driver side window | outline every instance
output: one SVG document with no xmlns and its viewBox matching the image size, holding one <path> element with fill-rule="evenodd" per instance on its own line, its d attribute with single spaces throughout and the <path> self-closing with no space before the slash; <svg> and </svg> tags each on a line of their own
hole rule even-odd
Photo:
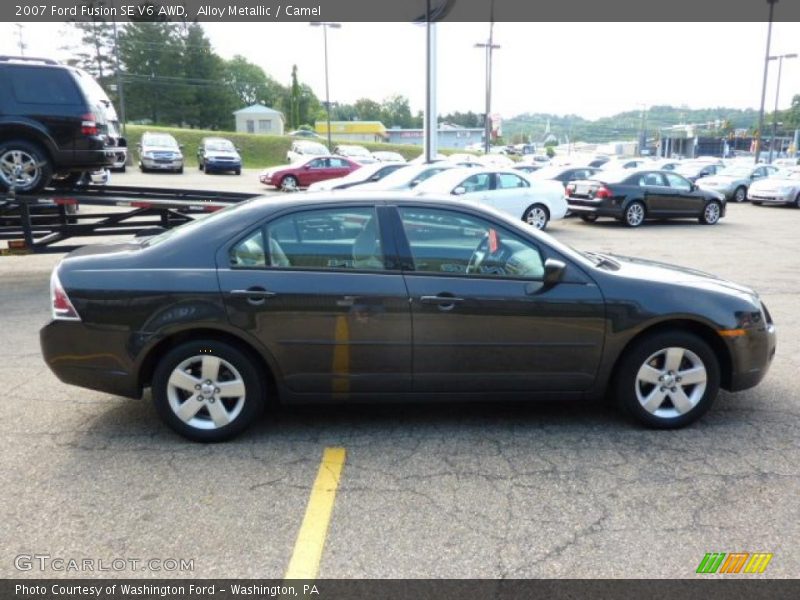
<svg viewBox="0 0 800 600">
<path fill-rule="evenodd" d="M 532 243 L 492 223 L 471 215 L 454 211 L 420 207 L 400 207 L 399 211 L 414 263 L 414 271 L 423 274 L 522 279 L 541 279 L 544 274 L 544 260 L 538 248 Z"/>
</svg>

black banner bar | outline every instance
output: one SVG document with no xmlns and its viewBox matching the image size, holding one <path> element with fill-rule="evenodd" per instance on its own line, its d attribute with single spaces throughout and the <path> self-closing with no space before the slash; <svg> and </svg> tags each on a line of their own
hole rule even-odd
<svg viewBox="0 0 800 600">
<path fill-rule="evenodd" d="M 724 578 L 716 576 L 687 580 L 321 580 L 317 581 L 257 580 L 188 580 L 184 579 L 144 580 L 83 579 L 79 580 L 3 580 L 0 584 L 0 598 L 7 600 L 86 600 L 90 598 L 105 600 L 207 600 L 262 599 L 267 598 L 309 600 L 468 600 L 472 599 L 513 600 L 545 599 L 550 600 L 686 600 L 698 598 L 705 600 L 779 600 L 800 598 L 800 580 L 745 579 L 745 576 L 737 575 Z"/>
<path fill-rule="evenodd" d="M 44 22 L 105 20 L 130 21 L 160 20 L 214 22 L 285 22 L 332 21 L 357 22 L 408 22 L 424 19 L 428 0 L 138 0 L 3 0 L 0 4 L 0 20 L 12 22 Z M 800 21 L 800 2 L 795 0 L 475 0 L 430 0 L 432 12 L 444 21 L 457 22 L 488 22 L 492 3 L 496 22 L 755 22 L 768 20 L 770 2 L 774 2 L 774 21 Z"/>
</svg>

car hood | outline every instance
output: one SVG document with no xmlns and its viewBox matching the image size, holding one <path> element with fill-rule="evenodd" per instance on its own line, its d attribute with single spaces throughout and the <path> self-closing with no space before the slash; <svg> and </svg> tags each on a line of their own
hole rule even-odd
<svg viewBox="0 0 800 600">
<path fill-rule="evenodd" d="M 652 282 L 682 285 L 690 285 L 693 289 L 700 288 L 730 295 L 743 296 L 754 301 L 758 298 L 758 294 L 752 289 L 709 273 L 689 268 L 641 258 L 615 255 L 608 255 L 620 264 L 620 268 L 616 273 L 621 276 Z"/>
</svg>

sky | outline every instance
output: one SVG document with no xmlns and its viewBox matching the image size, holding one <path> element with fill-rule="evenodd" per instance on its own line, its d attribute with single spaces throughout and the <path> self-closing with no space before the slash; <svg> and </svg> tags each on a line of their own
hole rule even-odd
<svg viewBox="0 0 800 600">
<path fill-rule="evenodd" d="M 573 114 L 592 119 L 652 105 L 707 107 L 759 108 L 767 30 L 767 23 L 502 23 L 494 25 L 494 42 L 502 47 L 494 52 L 492 96 L 492 110 L 507 118 L 526 112 Z M 414 112 L 425 107 L 425 28 L 407 23 L 342 23 L 342 27 L 328 32 L 330 101 L 350 103 L 365 96 L 379 101 L 395 93 L 409 97 Z M 322 29 L 303 23 L 207 23 L 203 24 L 216 52 L 227 59 L 239 53 L 281 82 L 289 84 L 292 65 L 297 64 L 300 81 L 308 83 L 322 100 L 325 94 Z M 473 46 L 488 39 L 489 23 L 444 23 L 438 25 L 438 113 L 485 111 L 485 52 Z M 27 54 L 68 59 L 71 28 L 62 23 L 26 23 L 22 32 Z M 771 54 L 800 52 L 800 23 L 774 23 Z M 779 107 L 787 109 L 794 94 L 800 94 L 800 59 L 784 61 Z M 0 23 L 0 54 L 18 54 L 17 27 L 12 23 Z M 774 108 L 777 68 L 772 62 L 765 103 L 768 111 Z"/>
</svg>

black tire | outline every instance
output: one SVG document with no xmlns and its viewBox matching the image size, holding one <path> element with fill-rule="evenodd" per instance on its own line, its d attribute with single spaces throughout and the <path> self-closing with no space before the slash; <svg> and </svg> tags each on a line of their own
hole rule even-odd
<svg viewBox="0 0 800 600">
<path fill-rule="evenodd" d="M 261 415 L 265 406 L 264 385 L 255 362 L 249 355 L 233 345 L 215 340 L 198 340 L 184 343 L 171 350 L 159 360 L 152 379 L 152 395 L 156 410 L 163 421 L 176 432 L 191 440 L 201 442 L 221 442 L 232 438 L 241 433 Z M 202 372 L 195 370 L 196 358 L 202 361 L 206 356 L 223 360 L 217 374 L 221 381 L 226 377 L 240 378 L 244 386 L 245 396 L 238 398 L 222 398 L 214 396 L 202 401 L 197 399 L 199 392 L 171 389 L 170 378 L 175 371 L 190 373 L 202 381 Z M 185 403 L 203 402 L 189 420 L 203 426 L 196 426 L 178 416 L 172 406 L 183 407 Z M 221 407 L 235 415 L 226 425 L 218 426 L 213 423 L 211 409 Z M 191 364 L 186 371 L 179 369 L 180 365 L 187 362 Z M 225 363 L 234 369 L 230 371 Z"/>
<path fill-rule="evenodd" d="M 198 165 L 198 170 L 203 171 L 205 170 L 204 165 L 202 162 L 199 162 Z"/>
<path fill-rule="evenodd" d="M 0 143 L 0 190 L 7 191 L 13 184 L 16 192 L 27 193 L 40 191 L 49 184 L 53 173 L 53 166 L 49 157 L 45 151 L 36 144 L 25 140 L 8 140 Z M 6 173 L 3 168 L 4 158 L 8 157 L 9 169 L 12 158 L 10 153 L 19 152 L 24 160 L 33 166 L 33 173 L 29 174 L 24 183 L 18 182 L 14 183 L 10 172 Z"/>
<path fill-rule="evenodd" d="M 241 175 L 241 169 L 236 169 L 235 172 L 236 175 Z"/>
<path fill-rule="evenodd" d="M 547 207 L 540 203 L 536 203 L 527 208 L 521 219 L 536 229 L 541 231 L 545 230 L 549 222 L 550 216 Z"/>
<path fill-rule="evenodd" d="M 646 426 L 661 429 L 681 428 L 699 419 L 712 405 L 719 391 L 720 371 L 718 358 L 705 341 L 693 334 L 681 331 L 657 333 L 643 338 L 626 350 L 616 369 L 611 389 L 617 402 L 627 413 Z M 689 352 L 684 354 L 679 367 L 696 367 L 699 360 L 705 369 L 704 389 L 699 385 L 673 383 L 674 387 L 668 389 L 656 412 L 646 409 L 640 397 L 649 398 L 651 393 L 662 392 L 665 388 L 656 389 L 661 384 L 650 384 L 637 379 L 640 369 L 653 365 L 656 373 L 667 367 L 666 363 L 659 364 L 660 354 L 673 347 Z M 690 400 L 691 408 L 681 413 L 672 401 L 672 391 L 678 388 L 684 393 L 684 397 Z M 658 396 L 653 396 L 654 402 L 658 402 Z"/>
<path fill-rule="evenodd" d="M 117 170 L 121 173 L 125 173 L 127 169 L 126 165 L 124 164 Z"/>
<path fill-rule="evenodd" d="M 281 179 L 280 186 L 281 191 L 294 191 L 298 189 L 299 182 L 296 177 L 291 175 L 287 175 Z"/>
<path fill-rule="evenodd" d="M 800 192 L 795 199 L 795 200 L 793 204 L 795 208 L 800 208 Z"/>
<path fill-rule="evenodd" d="M 734 192 L 732 198 L 734 202 L 740 203 L 745 201 L 747 196 L 747 189 L 743 186 L 738 186 Z"/>
<path fill-rule="evenodd" d="M 622 220 L 625 225 L 632 228 L 638 227 L 642 225 L 646 218 L 646 210 L 644 204 L 639 201 L 632 201 L 625 209 Z"/>
<path fill-rule="evenodd" d="M 139 164 L 139 169 L 141 173 L 146 173 L 147 171 L 143 164 Z"/>
<path fill-rule="evenodd" d="M 598 217 L 596 214 L 580 214 L 579 216 L 582 221 L 588 223 L 592 223 L 597 221 Z"/>
<path fill-rule="evenodd" d="M 183 174 L 184 172 L 184 167 L 182 166 L 176 170 L 176 173 L 179 174 Z"/>
<path fill-rule="evenodd" d="M 752 202 L 751 200 L 751 204 L 758 206 L 761 206 L 763 204 L 762 201 L 757 201 L 753 200 Z"/>
<path fill-rule="evenodd" d="M 720 202 L 713 200 L 704 206 L 703 212 L 699 218 L 699 223 L 707 225 L 713 225 L 718 223 L 722 212 L 722 207 Z"/>
</svg>

